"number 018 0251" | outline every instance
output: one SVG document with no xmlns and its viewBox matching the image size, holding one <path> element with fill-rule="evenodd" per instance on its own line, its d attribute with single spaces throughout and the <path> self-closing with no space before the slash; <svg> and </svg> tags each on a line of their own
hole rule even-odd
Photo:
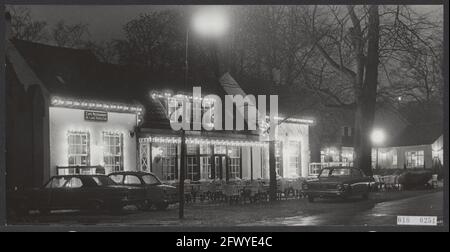
<svg viewBox="0 0 450 252">
<path fill-rule="evenodd" d="M 402 225 L 421 226 L 437 226 L 438 221 L 436 216 L 398 216 L 397 219 L 397 225 Z"/>
</svg>

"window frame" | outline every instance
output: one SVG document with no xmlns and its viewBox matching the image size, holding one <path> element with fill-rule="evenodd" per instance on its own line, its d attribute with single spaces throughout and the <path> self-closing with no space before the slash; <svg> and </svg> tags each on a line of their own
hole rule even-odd
<svg viewBox="0 0 450 252">
<path fill-rule="evenodd" d="M 102 132 L 103 154 L 103 161 L 105 170 L 109 170 L 111 172 L 117 172 L 124 171 L 124 148 L 123 133 L 120 133 L 104 131 Z M 111 153 L 111 151 L 106 151 L 112 149 L 117 150 L 118 147 L 121 152 L 119 154 L 115 153 Z M 119 164 L 116 163 L 116 157 L 119 161 Z M 114 163 L 108 163 L 113 159 Z"/>
<path fill-rule="evenodd" d="M 90 135 L 89 131 L 68 131 L 67 136 L 68 149 L 67 152 L 68 162 L 68 166 L 76 166 L 83 167 L 90 166 L 90 161 L 91 157 L 90 152 Z M 69 169 L 69 174 L 75 174 L 75 169 Z M 87 161 L 84 165 L 81 160 L 84 158 Z M 76 141 L 78 136 L 80 141 L 79 143 Z M 77 153 L 79 149 L 81 153 Z M 78 162 L 78 157 L 79 159 L 80 162 Z M 85 140 L 85 143 L 82 141 Z"/>
</svg>

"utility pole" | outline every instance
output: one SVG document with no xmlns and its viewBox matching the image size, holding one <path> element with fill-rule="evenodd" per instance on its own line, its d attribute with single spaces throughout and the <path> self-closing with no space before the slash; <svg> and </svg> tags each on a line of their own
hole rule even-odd
<svg viewBox="0 0 450 252">
<path fill-rule="evenodd" d="M 277 200 L 277 190 L 276 169 L 276 160 L 275 153 L 276 143 L 274 139 L 270 139 L 269 144 L 269 174 L 270 178 L 269 189 L 269 200 L 272 202 Z"/>
<path fill-rule="evenodd" d="M 182 122 L 183 126 L 181 130 L 181 159 L 180 163 L 179 186 L 179 218 L 182 219 L 184 218 L 184 205 L 185 201 L 184 194 L 184 187 L 186 164 L 185 166 L 186 160 L 186 136 L 184 127 L 184 123 L 186 119 L 185 117 L 186 107 L 188 105 L 184 99 L 183 104 L 183 111 Z M 185 68 L 184 85 L 185 89 L 187 88 L 188 80 L 189 66 L 188 61 L 189 39 L 189 25 L 186 29 L 185 52 Z"/>
</svg>

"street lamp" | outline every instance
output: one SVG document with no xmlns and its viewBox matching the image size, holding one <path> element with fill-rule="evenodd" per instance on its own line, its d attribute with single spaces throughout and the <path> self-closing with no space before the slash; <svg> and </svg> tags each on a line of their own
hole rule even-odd
<svg viewBox="0 0 450 252">
<path fill-rule="evenodd" d="M 370 137 L 373 144 L 374 145 L 376 146 L 376 164 L 375 168 L 378 169 L 379 151 L 379 147 L 385 142 L 386 136 L 384 130 L 380 129 L 374 129 L 372 132 Z"/>
<path fill-rule="evenodd" d="M 216 38 L 223 35 L 226 31 L 228 27 L 228 21 L 225 13 L 223 9 L 216 7 L 208 7 L 199 10 L 194 16 L 192 25 L 194 30 L 199 34 L 205 37 L 212 37 Z"/>
<path fill-rule="evenodd" d="M 186 90 L 188 84 L 189 64 L 189 36 L 191 25 L 193 30 L 200 35 L 209 38 L 216 38 L 224 34 L 228 27 L 228 21 L 226 16 L 224 10 L 216 7 L 205 7 L 196 11 L 192 17 L 192 23 L 186 27 L 185 46 L 185 68 L 184 85 Z M 184 189 L 186 154 L 186 137 L 184 128 L 181 129 L 181 160 L 180 165 L 179 188 L 180 199 L 179 208 L 179 217 L 180 219 L 184 218 Z M 183 107 L 187 105 L 184 103 Z M 183 122 L 185 119 L 183 116 Z"/>
</svg>

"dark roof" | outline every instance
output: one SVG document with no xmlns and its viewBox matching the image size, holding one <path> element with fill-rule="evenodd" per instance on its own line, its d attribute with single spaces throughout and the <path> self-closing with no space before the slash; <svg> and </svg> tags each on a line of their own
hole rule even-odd
<svg viewBox="0 0 450 252">
<path fill-rule="evenodd" d="M 167 119 L 162 105 L 150 97 L 151 91 L 160 91 L 169 90 L 174 93 L 183 92 L 192 93 L 192 87 L 184 87 L 184 72 L 178 75 L 170 74 L 152 73 L 144 69 L 128 66 L 104 63 L 100 62 L 90 50 L 59 47 L 15 39 L 12 42 L 48 90 L 54 96 L 72 98 L 82 98 L 88 100 L 99 100 L 107 102 L 120 102 L 132 104 L 138 103 L 144 106 L 146 112 L 143 127 L 154 128 L 171 128 Z M 210 79 L 206 79 L 202 82 L 209 85 L 202 85 L 202 93 L 207 94 L 215 94 L 222 95 L 223 91 L 218 82 Z"/>
<path fill-rule="evenodd" d="M 428 145 L 434 143 L 443 133 L 443 122 L 435 123 L 428 123 L 416 124 L 407 126 L 399 136 L 394 139 L 388 144 L 391 146 L 407 146 Z"/>
</svg>

